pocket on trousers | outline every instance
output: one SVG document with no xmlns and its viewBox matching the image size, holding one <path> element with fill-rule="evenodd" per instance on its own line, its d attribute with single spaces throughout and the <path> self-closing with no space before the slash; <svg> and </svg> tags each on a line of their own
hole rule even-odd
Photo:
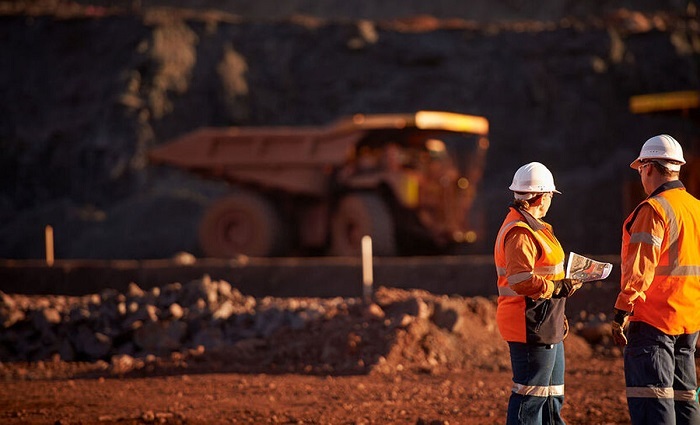
<svg viewBox="0 0 700 425">
<path fill-rule="evenodd" d="M 659 347 L 655 346 L 632 347 L 628 346 L 625 349 L 625 375 L 628 387 L 645 386 L 649 385 L 656 386 L 665 386 L 662 378 L 660 375 L 665 373 L 660 361 Z"/>
</svg>

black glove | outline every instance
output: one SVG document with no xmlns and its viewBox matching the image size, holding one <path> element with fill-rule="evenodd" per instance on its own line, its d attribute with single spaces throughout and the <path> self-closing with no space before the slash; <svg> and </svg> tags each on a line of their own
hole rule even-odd
<svg viewBox="0 0 700 425">
<path fill-rule="evenodd" d="M 611 324 L 611 331 L 613 339 L 616 344 L 620 346 L 625 346 L 627 343 L 627 339 L 625 333 L 628 323 L 628 319 L 629 313 L 623 310 L 615 309 L 615 315 Z"/>
<path fill-rule="evenodd" d="M 553 281 L 554 287 L 552 298 L 562 298 L 571 296 L 576 290 L 580 288 L 583 282 L 578 279 L 569 279 L 564 279 Z"/>
</svg>

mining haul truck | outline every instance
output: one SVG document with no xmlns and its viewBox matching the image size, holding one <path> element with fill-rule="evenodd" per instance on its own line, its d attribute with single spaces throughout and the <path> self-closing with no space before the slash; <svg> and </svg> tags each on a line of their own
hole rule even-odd
<svg viewBox="0 0 700 425">
<path fill-rule="evenodd" d="M 349 256 L 360 255 L 362 236 L 371 236 L 373 254 L 380 256 L 446 254 L 477 242 L 481 233 L 472 213 L 477 187 L 482 175 L 488 145 L 488 121 L 484 117 L 437 111 L 421 111 L 407 114 L 360 114 L 340 119 L 329 125 L 298 127 L 221 127 L 201 128 L 154 148 L 149 154 L 151 162 L 184 169 L 205 178 L 222 179 L 231 184 L 231 193 L 213 202 L 203 214 L 199 229 L 199 240 L 203 254 L 210 257 L 316 255 Z"/>
</svg>

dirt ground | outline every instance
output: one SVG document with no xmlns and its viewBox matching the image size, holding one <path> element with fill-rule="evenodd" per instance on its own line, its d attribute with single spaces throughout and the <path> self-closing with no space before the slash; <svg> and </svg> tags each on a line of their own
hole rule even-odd
<svg viewBox="0 0 700 425">
<path fill-rule="evenodd" d="M 388 374 L 372 374 L 360 376 L 321 376 L 297 374 L 255 374 L 221 373 L 214 369 L 201 368 L 195 373 L 182 370 L 156 376 L 117 378 L 105 376 L 82 378 L 78 372 L 75 377 L 49 380 L 17 380 L 0 384 L 0 422 L 5 424 L 170 423 L 204 424 L 221 423 L 347 424 L 491 424 L 504 423 L 510 382 L 510 371 L 465 370 L 434 374 L 411 371 Z M 621 358 L 613 358 L 594 358 L 581 362 L 569 361 L 567 367 L 565 416 L 569 424 L 629 424 L 625 401 Z M 43 368 L 50 369 L 51 364 L 44 364 Z"/>
<path fill-rule="evenodd" d="M 210 424 L 214 423 L 357 424 L 504 424 L 511 378 L 506 344 L 499 338 L 495 325 L 495 303 L 488 299 L 438 296 L 424 291 L 381 288 L 375 294 L 375 304 L 363 307 L 345 299 L 338 310 L 299 329 L 282 328 L 265 339 L 250 339 L 218 349 L 189 348 L 162 355 L 133 356 L 113 355 L 110 360 L 65 361 L 57 354 L 45 360 L 0 362 L 0 423 L 5 424 L 110 424 L 165 423 Z M 565 417 L 570 424 L 623 424 L 629 422 L 624 395 L 624 381 L 620 351 L 610 345 L 588 343 L 580 323 L 572 322 L 572 332 L 565 341 L 567 365 Z M 6 328 L 3 345 L 9 336 L 31 331 L 37 312 L 56 306 L 50 297 L 4 296 L 5 304 L 24 309 L 27 319 Z M 266 298 L 267 305 L 281 308 L 291 300 Z M 329 309 L 326 301 L 315 299 L 297 300 L 308 304 Z M 69 298 L 68 306 L 82 298 Z M 97 322 L 104 323 L 106 316 L 99 316 Z"/>
<path fill-rule="evenodd" d="M 499 337 L 495 321 L 495 300 L 479 297 L 441 296 L 424 291 L 379 287 L 370 303 L 357 303 L 356 299 L 274 298 L 253 299 L 227 290 L 227 283 L 203 279 L 149 293 L 132 288 L 126 294 L 79 297 L 32 296 L 0 294 L 0 323 L 4 323 L 0 337 L 0 424 L 136 424 L 145 423 L 194 424 L 242 423 L 330 424 L 504 424 L 511 383 L 511 372 L 507 344 Z M 96 359 L 70 361 L 61 357 L 62 349 L 39 359 L 29 356 L 52 352 L 35 348 L 56 336 L 64 338 L 88 323 L 77 311 L 92 311 L 90 328 L 103 335 L 134 320 L 129 314 L 116 316 L 110 300 L 121 299 L 129 303 L 148 302 L 151 307 L 162 306 L 163 297 L 180 300 L 183 310 L 189 312 L 175 322 L 160 310 L 152 324 L 190 323 L 199 301 L 189 305 L 183 300 L 197 288 L 208 290 L 199 294 L 210 303 L 197 314 L 209 317 L 223 305 L 232 305 L 240 313 L 223 320 L 209 320 L 208 327 L 220 322 L 232 327 L 245 314 L 249 323 L 276 323 L 275 317 L 310 317 L 303 326 L 280 326 L 264 335 L 257 334 L 230 344 L 191 345 L 188 338 L 180 339 L 181 346 L 162 354 L 134 350 L 128 356 L 123 349 L 140 340 L 137 333 L 124 333 L 112 340 L 113 351 Z M 584 322 L 584 314 L 570 315 L 571 333 L 564 341 L 567 361 L 565 416 L 568 424 L 628 424 L 621 351 L 610 344 L 608 320 L 594 315 Z M 62 318 L 50 329 L 43 320 L 52 315 Z M 125 345 L 116 343 L 128 335 L 134 338 Z M 284 312 L 282 316 L 270 316 L 271 311 Z M 76 357 L 82 343 L 76 340 Z M 242 304 L 252 307 L 244 314 Z M 14 342 L 14 352 L 6 347 Z"/>
</svg>

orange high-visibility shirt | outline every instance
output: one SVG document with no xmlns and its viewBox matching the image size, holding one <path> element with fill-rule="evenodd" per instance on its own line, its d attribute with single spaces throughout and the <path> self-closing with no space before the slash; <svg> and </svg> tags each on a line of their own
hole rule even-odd
<svg viewBox="0 0 700 425">
<path fill-rule="evenodd" d="M 565 299 L 551 299 L 554 285 L 552 281 L 564 277 L 564 251 L 552 231 L 552 226 L 512 207 L 499 232 L 494 249 L 494 258 L 497 270 L 499 294 L 497 312 L 497 322 L 501 335 L 506 341 L 550 344 L 559 342 L 563 339 L 565 322 L 564 313 Z"/>
<path fill-rule="evenodd" d="M 642 321 L 670 335 L 686 334 L 700 330 L 700 201 L 687 193 L 679 181 L 668 183 L 640 204 L 624 223 L 621 259 L 621 289 L 614 307 L 633 313 L 630 321 Z"/>
</svg>

